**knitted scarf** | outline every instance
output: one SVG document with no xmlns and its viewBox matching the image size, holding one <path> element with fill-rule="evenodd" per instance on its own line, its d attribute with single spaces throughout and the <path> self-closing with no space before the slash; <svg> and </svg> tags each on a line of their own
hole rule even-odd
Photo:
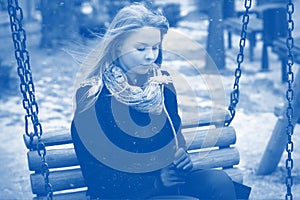
<svg viewBox="0 0 300 200">
<path fill-rule="evenodd" d="M 104 73 L 103 77 L 103 81 L 107 88 L 110 92 L 116 99 L 118 101 L 124 104 L 132 107 L 141 112 L 146 113 L 160 114 L 163 109 L 163 84 L 166 84 L 172 81 L 170 76 L 166 76 L 162 75 L 158 66 L 154 64 L 151 67 L 153 71 L 153 76 L 149 78 L 149 79 L 142 87 L 130 85 L 128 81 L 127 77 L 124 71 L 119 67 L 115 65 L 111 65 Z"/>
</svg>

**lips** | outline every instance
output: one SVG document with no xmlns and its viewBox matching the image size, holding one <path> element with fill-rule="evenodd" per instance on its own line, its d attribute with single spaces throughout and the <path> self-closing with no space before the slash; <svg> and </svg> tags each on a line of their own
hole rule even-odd
<svg viewBox="0 0 300 200">
<path fill-rule="evenodd" d="M 140 66 L 147 68 L 151 68 L 149 67 L 153 64 L 151 63 L 149 64 L 144 64 Z"/>
<path fill-rule="evenodd" d="M 150 69 L 151 64 L 148 64 L 144 65 L 140 65 L 135 68 L 137 69 L 141 69 L 143 70 L 148 69 L 146 70 Z"/>
</svg>

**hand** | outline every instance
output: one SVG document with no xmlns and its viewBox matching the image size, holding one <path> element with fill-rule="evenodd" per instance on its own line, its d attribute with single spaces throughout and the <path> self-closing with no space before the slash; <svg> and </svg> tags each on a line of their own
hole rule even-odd
<svg viewBox="0 0 300 200">
<path fill-rule="evenodd" d="M 180 169 L 184 171 L 188 171 L 192 169 L 193 165 L 190 158 L 188 153 L 182 148 L 179 148 L 175 154 L 175 158 L 173 162 L 173 163 L 176 167 L 176 169 Z"/>
<path fill-rule="evenodd" d="M 180 148 L 176 151 L 175 156 L 175 158 L 172 164 L 161 170 L 160 175 L 161 180 L 164 186 L 169 187 L 185 183 L 185 179 L 186 173 L 187 172 L 192 169 L 193 165 L 190 158 L 188 153 L 182 148 Z"/>
<path fill-rule="evenodd" d="M 181 175 L 183 174 L 178 173 L 178 171 L 172 163 L 171 165 L 167 166 L 167 167 L 162 169 L 160 173 L 161 182 L 162 182 L 164 186 L 168 187 L 175 186 L 180 184 L 184 184 L 184 176 Z"/>
</svg>

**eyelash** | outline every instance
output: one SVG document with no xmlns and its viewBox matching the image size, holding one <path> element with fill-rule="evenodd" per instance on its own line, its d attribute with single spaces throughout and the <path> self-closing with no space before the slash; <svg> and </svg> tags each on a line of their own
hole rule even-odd
<svg viewBox="0 0 300 200">
<path fill-rule="evenodd" d="M 144 47 L 140 47 L 142 48 L 137 48 L 138 51 L 143 51 L 147 48 Z M 155 46 L 151 48 L 153 49 L 151 50 L 157 50 L 159 48 Z"/>
<path fill-rule="evenodd" d="M 136 49 L 139 51 L 144 51 L 146 49 L 143 47 L 139 48 Z"/>
</svg>

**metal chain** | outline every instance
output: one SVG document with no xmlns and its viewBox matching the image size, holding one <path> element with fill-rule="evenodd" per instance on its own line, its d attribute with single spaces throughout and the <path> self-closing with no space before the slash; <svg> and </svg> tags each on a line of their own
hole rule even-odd
<svg viewBox="0 0 300 200">
<path fill-rule="evenodd" d="M 35 89 L 33 81 L 32 76 L 29 57 L 29 53 L 26 48 L 26 33 L 22 26 L 23 15 L 23 11 L 19 5 L 18 0 L 8 0 L 8 12 L 10 19 L 11 29 L 13 42 L 15 50 L 15 57 L 18 65 L 17 70 L 18 75 L 20 80 L 20 90 L 23 96 L 22 105 L 26 112 L 25 119 L 25 132 L 28 137 L 30 137 L 30 145 L 29 149 L 34 150 L 33 143 L 34 138 L 38 138 L 38 142 L 36 148 L 42 162 L 41 167 L 41 172 L 44 178 L 45 186 L 45 190 L 47 193 L 47 198 L 52 199 L 53 192 L 52 187 L 49 181 L 49 169 L 47 164 L 45 158 L 47 152 L 44 144 L 41 139 L 42 133 L 42 127 L 39 121 L 38 116 L 39 111 L 35 96 Z"/>
<path fill-rule="evenodd" d="M 243 63 L 244 59 L 244 48 L 245 48 L 247 32 L 246 32 L 249 21 L 249 9 L 251 8 L 252 0 L 245 0 L 244 4 L 245 10 L 242 20 L 242 26 L 241 37 L 239 43 L 239 52 L 237 56 L 237 67 L 235 71 L 235 79 L 233 87 L 233 90 L 230 95 L 230 104 L 228 108 L 228 109 L 230 113 L 230 119 L 225 121 L 224 124 L 225 126 L 229 126 L 235 116 L 236 110 L 236 105 L 238 104 L 239 100 L 239 80 L 242 74 L 241 65 Z"/>
<path fill-rule="evenodd" d="M 293 198 L 292 192 L 293 180 L 292 174 L 293 164 L 292 154 L 294 147 L 293 140 L 292 142 L 292 137 L 294 130 L 294 126 L 292 123 L 293 115 L 294 111 L 292 105 L 293 100 L 294 96 L 294 92 L 292 87 L 294 80 L 294 74 L 292 70 L 292 67 L 294 63 L 294 57 L 292 51 L 292 50 L 294 46 L 294 39 L 292 35 L 292 33 L 294 29 L 294 22 L 292 18 L 292 16 L 294 12 L 294 5 L 292 1 L 293 0 L 289 0 L 289 1 L 286 8 L 287 12 L 287 26 L 288 36 L 286 40 L 286 44 L 288 52 L 287 63 L 287 79 L 288 87 L 286 93 L 287 104 L 286 115 L 288 122 L 288 124 L 286 128 L 287 140 L 286 147 L 286 151 L 288 155 L 286 161 L 287 176 L 286 177 L 286 194 L 285 199 L 288 200 L 292 200 Z"/>
</svg>

